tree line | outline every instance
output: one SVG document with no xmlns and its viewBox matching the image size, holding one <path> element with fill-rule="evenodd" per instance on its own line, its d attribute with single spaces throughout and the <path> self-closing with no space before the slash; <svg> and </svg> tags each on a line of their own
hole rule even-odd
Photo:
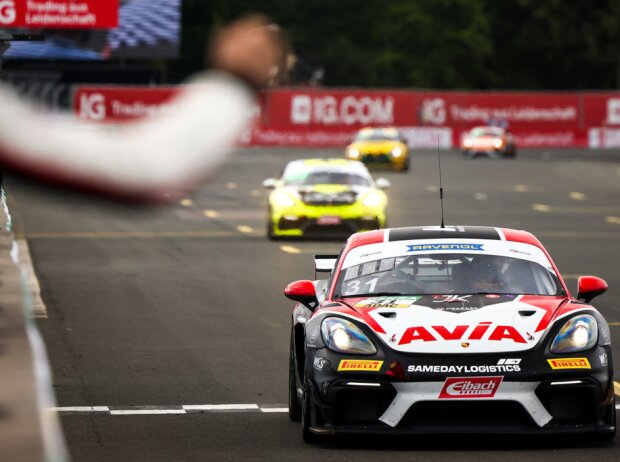
<svg viewBox="0 0 620 462">
<path fill-rule="evenodd" d="M 293 83 L 304 84 L 315 78 L 324 86 L 459 89 L 567 90 L 580 89 L 614 89 L 620 86 L 620 0 L 267 0 L 183 0 L 181 56 L 177 62 L 166 63 L 166 71 L 170 81 L 180 81 L 203 66 L 205 42 L 214 29 L 247 12 L 258 11 L 266 14 L 286 30 L 298 61 L 292 75 Z"/>
</svg>

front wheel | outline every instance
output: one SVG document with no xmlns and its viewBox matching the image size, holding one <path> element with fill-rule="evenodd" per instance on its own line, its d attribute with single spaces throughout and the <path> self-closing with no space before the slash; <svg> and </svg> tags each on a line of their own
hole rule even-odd
<svg viewBox="0 0 620 462">
<path fill-rule="evenodd" d="M 305 443 L 311 444 L 316 443 L 320 441 L 320 437 L 310 431 L 311 421 L 312 404 L 307 385 L 304 385 L 304 391 L 302 401 L 302 411 L 301 420 L 302 434 L 302 438 Z"/>
<path fill-rule="evenodd" d="M 288 413 L 291 421 L 299 422 L 302 417 L 302 410 L 297 391 L 295 370 L 294 345 L 294 338 L 292 333 L 291 336 L 289 361 L 289 382 L 288 405 Z"/>
<path fill-rule="evenodd" d="M 275 233 L 273 220 L 272 216 L 272 212 L 271 208 L 268 208 L 266 234 L 269 240 L 276 240 L 279 238 L 278 237 Z"/>
</svg>

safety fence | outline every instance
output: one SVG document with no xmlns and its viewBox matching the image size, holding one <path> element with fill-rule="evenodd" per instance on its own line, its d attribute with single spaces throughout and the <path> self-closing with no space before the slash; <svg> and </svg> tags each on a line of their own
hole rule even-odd
<svg viewBox="0 0 620 462">
<path fill-rule="evenodd" d="M 491 122 L 506 126 L 513 135 L 519 147 L 569 147 L 620 148 L 620 93 L 459 92 L 304 88 L 284 88 L 266 91 L 261 94 L 252 112 L 253 126 L 240 137 L 240 144 L 264 146 L 277 145 L 300 146 L 342 146 L 348 143 L 357 130 L 365 126 L 396 126 L 400 128 L 412 147 L 457 147 L 465 132 L 473 127 Z M 73 98 L 73 110 L 82 119 L 101 122 L 129 120 L 174 111 L 174 97 L 181 87 L 76 87 Z"/>
</svg>

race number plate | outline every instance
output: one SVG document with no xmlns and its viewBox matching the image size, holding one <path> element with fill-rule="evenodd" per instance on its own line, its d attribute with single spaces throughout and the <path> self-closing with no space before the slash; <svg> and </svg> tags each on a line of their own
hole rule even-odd
<svg viewBox="0 0 620 462">
<path fill-rule="evenodd" d="M 320 225 L 338 225 L 342 222 L 342 218 L 338 216 L 322 216 L 317 220 L 317 224 Z"/>
</svg>

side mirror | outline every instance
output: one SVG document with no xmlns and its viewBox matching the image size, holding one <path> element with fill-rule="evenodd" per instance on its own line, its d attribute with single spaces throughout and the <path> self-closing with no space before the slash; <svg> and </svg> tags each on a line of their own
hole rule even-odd
<svg viewBox="0 0 620 462">
<path fill-rule="evenodd" d="M 390 181 L 384 178 L 378 178 L 375 182 L 376 187 L 379 189 L 383 190 L 387 189 L 391 187 L 391 185 Z"/>
<path fill-rule="evenodd" d="M 313 312 L 317 308 L 318 304 L 315 287 L 313 282 L 309 280 L 301 280 L 290 283 L 285 289 L 283 294 L 290 299 L 301 303 Z"/>
<path fill-rule="evenodd" d="M 274 178 L 270 178 L 263 181 L 263 187 L 267 189 L 275 189 L 277 184 L 277 180 Z"/>
<path fill-rule="evenodd" d="M 588 303 L 594 298 L 599 295 L 603 293 L 608 289 L 608 285 L 605 280 L 594 276 L 582 276 L 578 278 L 578 292 L 577 299 Z"/>
</svg>

